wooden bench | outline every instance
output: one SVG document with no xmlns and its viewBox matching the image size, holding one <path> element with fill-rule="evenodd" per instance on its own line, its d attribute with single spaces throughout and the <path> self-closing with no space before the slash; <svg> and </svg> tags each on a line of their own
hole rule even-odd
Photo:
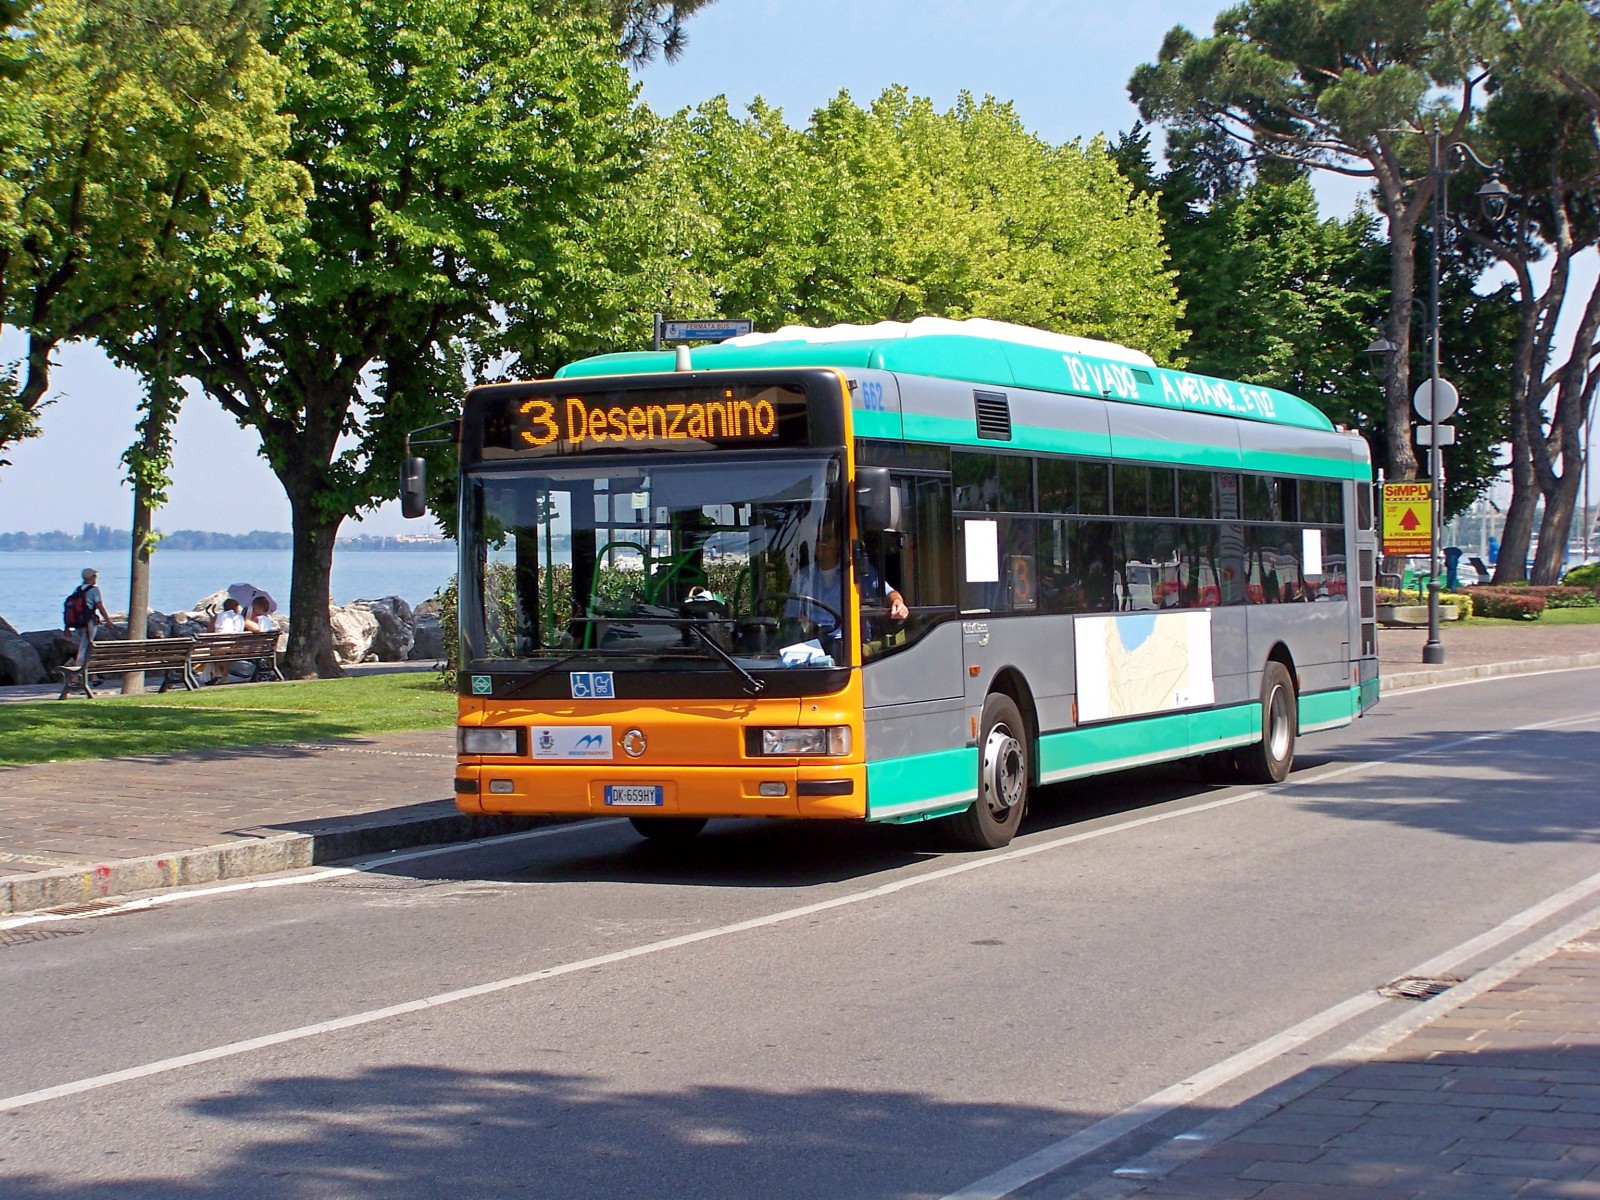
<svg viewBox="0 0 1600 1200">
<path fill-rule="evenodd" d="M 280 632 L 270 631 L 211 634 L 202 634 L 195 638 L 189 654 L 187 673 L 193 681 L 197 668 L 207 665 L 240 661 L 260 663 L 257 678 L 270 677 L 279 681 L 285 680 L 277 661 L 277 646 Z"/>
<path fill-rule="evenodd" d="M 57 699 L 64 699 L 76 686 L 88 698 L 95 697 L 89 682 L 91 676 L 120 675 L 137 671 L 160 671 L 164 673 L 160 691 L 165 692 L 172 682 L 173 672 L 184 687 L 192 690 L 196 685 L 190 672 L 189 661 L 196 639 L 190 636 L 163 639 L 95 641 L 91 644 L 83 664 L 71 664 L 59 668 L 64 687 Z"/>
</svg>

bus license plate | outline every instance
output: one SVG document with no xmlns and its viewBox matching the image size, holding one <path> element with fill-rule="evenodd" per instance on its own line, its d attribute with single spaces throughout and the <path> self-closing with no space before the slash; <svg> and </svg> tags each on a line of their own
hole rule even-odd
<svg viewBox="0 0 1600 1200">
<path fill-rule="evenodd" d="M 664 802 L 664 788 L 659 785 L 605 785 L 604 803 L 608 806 L 620 806 L 639 807 L 662 806 Z"/>
</svg>

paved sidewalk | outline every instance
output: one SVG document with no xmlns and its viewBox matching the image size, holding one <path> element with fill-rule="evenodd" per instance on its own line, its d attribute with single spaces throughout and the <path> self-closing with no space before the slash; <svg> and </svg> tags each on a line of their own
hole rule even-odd
<svg viewBox="0 0 1600 1200">
<path fill-rule="evenodd" d="M 1299 1095 L 1274 1105 L 1269 1094 L 1242 1107 L 1272 1110 L 1242 1128 L 1229 1112 L 1214 1119 L 1229 1135 L 1208 1138 L 1206 1126 L 1116 1171 L 1111 1181 L 1080 1192 L 1081 1200 L 1123 1200 L 1128 1197 L 1234 1200 L 1502 1200 L 1513 1197 L 1600 1198 L 1600 926 L 1553 940 L 1548 956 L 1518 968 L 1503 981 L 1453 1009 L 1449 991 L 1429 1003 L 1447 1010 L 1401 1040 L 1340 1069 L 1312 1068 Z"/>
</svg>

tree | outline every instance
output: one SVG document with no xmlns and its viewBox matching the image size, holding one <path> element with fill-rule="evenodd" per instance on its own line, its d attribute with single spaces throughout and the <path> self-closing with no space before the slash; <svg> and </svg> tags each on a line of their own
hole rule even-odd
<svg viewBox="0 0 1600 1200">
<path fill-rule="evenodd" d="M 1126 342 L 1170 362 L 1181 344 L 1171 273 L 1167 270 L 1153 200 L 1136 195 L 1101 142 L 1052 146 L 1026 131 L 1010 105 L 963 95 L 947 113 L 901 88 L 891 88 L 865 110 L 841 93 L 798 131 L 758 100 L 741 120 L 719 98 L 674 119 L 667 134 L 671 157 L 711 223 L 694 229 L 695 245 L 673 249 L 690 253 L 711 282 L 710 302 L 724 314 L 751 317 L 761 326 L 910 319 L 918 315 L 982 316 Z"/>
<path fill-rule="evenodd" d="M 1505 262 L 1516 278 L 1521 320 L 1518 352 L 1512 375 L 1511 427 L 1513 491 L 1495 574 L 1496 583 L 1525 579 L 1535 510 L 1543 501 L 1543 516 L 1533 571 L 1534 582 L 1556 583 L 1561 571 L 1585 464 L 1584 426 L 1600 376 L 1600 283 L 1584 294 L 1576 291 L 1572 267 L 1580 256 L 1594 257 L 1600 242 L 1600 28 L 1600 6 L 1569 0 L 1516 0 L 1510 5 L 1516 25 L 1498 80 L 1501 86 L 1485 114 L 1486 130 L 1506 152 L 1509 185 L 1521 198 L 1513 228 L 1505 234 L 1483 231 L 1475 239 Z M 1563 360 L 1557 361 L 1556 348 L 1564 330 L 1571 340 Z"/>
<path fill-rule="evenodd" d="M 210 289 L 198 296 L 196 324 L 179 338 L 180 367 L 262 441 L 263 453 L 290 498 L 294 539 L 287 674 L 339 674 L 326 615 L 334 538 L 343 519 L 389 497 L 404 431 L 453 414 L 465 369 L 498 345 L 500 316 L 511 307 L 529 321 L 570 319 L 566 286 L 594 269 L 593 236 L 603 201 L 638 163 L 642 133 L 604 7 L 489 0 L 467 6 L 447 0 L 275 0 L 267 42 L 290 74 L 286 106 L 296 121 L 288 153 L 314 180 L 304 232 L 284 246 L 282 278 L 268 282 L 250 302 Z"/>
<path fill-rule="evenodd" d="M 1374 181 L 1377 204 L 1389 224 L 1388 337 L 1398 348 L 1385 377 L 1386 461 L 1390 478 L 1414 478 L 1417 461 L 1411 446 L 1410 379 L 1411 314 L 1415 295 L 1415 234 L 1432 201 L 1434 180 L 1422 131 L 1438 127 L 1441 153 L 1448 155 L 1466 133 L 1504 29 L 1505 13 L 1494 2 L 1373 3 L 1369 0 L 1245 0 L 1219 15 L 1211 38 L 1201 39 L 1179 26 L 1167 34 L 1157 62 L 1139 67 L 1128 86 L 1145 119 L 1163 122 L 1173 131 L 1175 148 L 1237 165 L 1278 161 Z"/>
<path fill-rule="evenodd" d="M 1387 245 L 1371 212 L 1361 209 L 1346 218 L 1322 219 L 1307 180 L 1297 173 L 1267 172 L 1252 180 L 1223 180 L 1193 158 L 1160 174 L 1149 156 L 1149 136 L 1138 126 L 1111 150 L 1119 165 L 1141 190 L 1157 196 L 1189 334 L 1186 350 L 1193 370 L 1289 390 L 1312 401 L 1332 420 L 1361 432 L 1381 459 L 1387 423 L 1381 381 L 1372 381 L 1363 348 L 1387 304 Z M 1484 297 L 1474 290 L 1488 256 L 1453 249 L 1444 262 L 1441 308 L 1445 373 L 1459 384 L 1464 406 L 1456 419 L 1459 441 L 1451 451 L 1445 501 L 1447 515 L 1466 508 L 1502 469 L 1495 450 L 1507 432 L 1504 381 L 1510 372 L 1516 315 L 1506 288 Z"/>
<path fill-rule="evenodd" d="M 227 256 L 271 256 L 270 215 L 297 202 L 300 177 L 277 160 L 286 125 L 276 112 L 283 76 L 256 40 L 261 6 L 254 0 L 44 0 L 26 11 L 19 38 L 3 39 L 20 57 L 20 69 L 0 79 L 0 120 L 15 113 L 28 132 L 3 163 L 0 212 L 9 193 L 13 217 L 0 223 L 0 312 L 28 338 L 22 374 L 0 419 L 0 447 L 37 432 L 37 409 L 48 394 L 52 355 L 61 342 L 99 336 L 141 311 L 155 296 L 180 292 L 215 261 L 220 239 L 228 242 Z"/>
</svg>

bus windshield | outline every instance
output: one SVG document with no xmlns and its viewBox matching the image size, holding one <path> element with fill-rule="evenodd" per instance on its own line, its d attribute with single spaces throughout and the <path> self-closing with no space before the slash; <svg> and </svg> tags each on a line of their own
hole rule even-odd
<svg viewBox="0 0 1600 1200">
<path fill-rule="evenodd" d="M 838 459 L 826 456 L 772 458 L 720 455 L 714 460 L 563 466 L 539 464 L 473 472 L 463 492 L 463 536 L 471 565 L 460 582 L 463 661 L 485 664 L 520 661 L 535 669 L 559 659 L 599 657 L 621 670 L 738 671 L 846 666 L 850 660 L 845 579 L 837 557 L 826 572 L 842 534 Z"/>
</svg>

